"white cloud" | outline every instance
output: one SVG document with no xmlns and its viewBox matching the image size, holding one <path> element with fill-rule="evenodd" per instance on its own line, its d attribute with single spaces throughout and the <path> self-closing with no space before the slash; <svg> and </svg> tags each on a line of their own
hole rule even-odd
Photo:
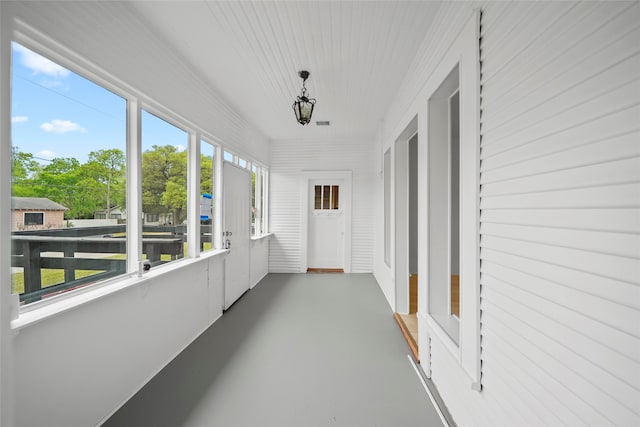
<svg viewBox="0 0 640 427">
<path fill-rule="evenodd" d="M 37 156 L 41 158 L 50 160 L 56 157 L 56 153 L 50 150 L 44 150 L 37 152 Z"/>
<path fill-rule="evenodd" d="M 36 74 L 43 74 L 58 78 L 63 78 L 69 75 L 69 70 L 43 57 L 36 53 L 17 44 L 14 44 L 14 50 L 21 54 L 21 64 L 32 70 Z"/>
<path fill-rule="evenodd" d="M 28 121 L 28 117 L 26 116 L 13 116 L 11 119 L 11 123 L 20 123 Z"/>
<path fill-rule="evenodd" d="M 178 152 L 182 152 L 182 151 L 186 150 L 186 146 L 180 144 L 176 144 L 178 145 L 175 145 L 175 147 Z"/>
<path fill-rule="evenodd" d="M 84 132 L 87 131 L 78 124 L 68 120 L 62 120 L 56 119 L 49 122 L 41 123 L 40 127 L 43 131 L 54 133 L 64 133 L 76 131 Z"/>
</svg>

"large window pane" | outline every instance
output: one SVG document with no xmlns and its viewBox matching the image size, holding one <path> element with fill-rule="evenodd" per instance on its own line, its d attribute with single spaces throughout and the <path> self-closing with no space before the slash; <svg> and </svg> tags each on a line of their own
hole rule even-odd
<svg viewBox="0 0 640 427">
<path fill-rule="evenodd" d="M 215 182 L 215 146 L 204 141 L 200 141 L 200 146 L 200 198 L 201 202 L 200 207 L 200 240 L 201 250 L 206 251 L 214 248 L 215 235 L 214 226 L 214 209 L 217 201 L 214 196 Z"/>
<path fill-rule="evenodd" d="M 19 294 L 22 302 L 27 303 L 91 284 L 126 272 L 125 199 L 126 101 L 100 86 L 14 42 L 12 48 L 12 255 L 12 292 Z"/>
<path fill-rule="evenodd" d="M 257 236 L 267 233 L 265 218 L 266 196 L 266 168 L 253 164 L 251 169 L 252 171 L 252 235 Z"/>
<path fill-rule="evenodd" d="M 152 114 L 142 111 L 142 198 L 143 222 L 143 258 L 149 260 L 153 266 L 185 257 L 187 237 L 187 133 Z"/>
</svg>

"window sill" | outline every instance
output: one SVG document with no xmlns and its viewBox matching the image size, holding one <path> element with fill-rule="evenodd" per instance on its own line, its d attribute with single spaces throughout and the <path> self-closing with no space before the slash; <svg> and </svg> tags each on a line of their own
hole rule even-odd
<svg viewBox="0 0 640 427">
<path fill-rule="evenodd" d="M 271 233 L 267 233 L 257 236 L 253 236 L 251 237 L 251 241 L 258 241 L 267 238 L 271 238 L 274 234 L 270 232 Z"/>
<path fill-rule="evenodd" d="M 196 258 L 188 258 L 153 269 L 140 276 L 136 273 L 128 274 L 94 285 L 70 293 L 66 295 L 62 295 L 38 302 L 19 308 L 18 317 L 11 321 L 11 330 L 15 332 L 68 311 L 75 309 L 91 302 L 129 287 L 137 285 L 172 271 L 179 270 L 208 259 L 226 255 L 229 251 L 223 249 L 202 253 Z"/>
</svg>

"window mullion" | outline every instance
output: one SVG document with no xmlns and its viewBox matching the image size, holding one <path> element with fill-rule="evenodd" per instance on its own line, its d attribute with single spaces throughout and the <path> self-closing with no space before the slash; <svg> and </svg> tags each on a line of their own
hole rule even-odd
<svg viewBox="0 0 640 427">
<path fill-rule="evenodd" d="M 255 176 L 255 204 L 256 210 L 255 219 L 256 235 L 260 235 L 263 234 L 261 225 L 262 221 L 262 202 L 261 204 L 262 196 L 262 191 L 261 187 L 262 179 L 262 168 L 257 166 Z"/>
<path fill-rule="evenodd" d="M 264 183 L 264 189 L 263 193 L 264 193 L 263 207 L 264 229 L 265 233 L 268 233 L 270 229 L 270 220 L 269 211 L 270 213 L 269 204 L 269 196 L 270 192 L 269 189 L 270 177 L 269 170 L 265 168 L 264 171 L 265 178 Z"/>
<path fill-rule="evenodd" d="M 223 166 L 223 157 L 224 153 L 221 146 L 215 146 L 215 170 L 213 202 L 214 206 L 214 219 L 215 227 L 214 225 L 215 234 L 213 237 L 216 249 L 222 248 L 222 214 L 221 203 L 223 203 L 222 196 L 222 184 L 223 176 L 222 172 Z"/>
<path fill-rule="evenodd" d="M 199 138 L 197 134 L 193 132 L 188 132 L 187 178 L 187 256 L 191 257 L 195 257 L 199 256 L 200 250 L 200 232 L 199 228 L 200 220 L 200 211 L 199 207 L 200 201 L 200 149 Z"/>
<path fill-rule="evenodd" d="M 140 104 L 137 99 L 128 99 L 126 109 L 127 121 L 127 168 L 126 172 L 127 180 L 127 234 L 127 271 L 130 272 L 138 271 L 142 258 L 142 189 L 141 180 L 142 174 L 141 145 L 141 113 Z"/>
</svg>

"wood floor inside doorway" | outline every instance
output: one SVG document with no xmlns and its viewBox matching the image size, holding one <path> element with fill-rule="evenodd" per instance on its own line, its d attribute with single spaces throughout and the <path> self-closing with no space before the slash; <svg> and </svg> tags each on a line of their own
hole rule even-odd
<svg viewBox="0 0 640 427">
<path fill-rule="evenodd" d="M 418 279 L 417 274 L 411 274 L 409 282 L 409 314 L 404 314 L 394 313 L 394 317 L 399 326 L 416 361 L 419 363 L 418 344 L 418 329 L 417 312 L 418 290 Z M 452 275 L 450 284 L 451 290 L 451 313 L 459 318 L 460 314 L 459 299 L 459 275 Z"/>
<path fill-rule="evenodd" d="M 418 324 L 417 320 L 418 298 L 418 278 L 417 274 L 411 274 L 409 280 L 409 314 L 404 314 L 394 313 L 394 317 L 399 326 L 404 337 L 415 359 L 419 364 L 418 345 Z"/>
<path fill-rule="evenodd" d="M 419 363 L 418 342 L 418 328 L 417 313 L 405 314 L 394 313 L 394 317 L 410 349 L 415 360 Z"/>
</svg>

